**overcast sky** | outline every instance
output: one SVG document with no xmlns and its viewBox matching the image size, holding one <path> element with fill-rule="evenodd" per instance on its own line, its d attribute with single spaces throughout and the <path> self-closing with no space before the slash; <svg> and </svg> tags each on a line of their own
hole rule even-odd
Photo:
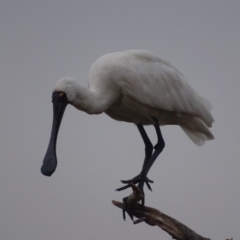
<svg viewBox="0 0 240 240">
<path fill-rule="evenodd" d="M 132 124 L 114 121 L 106 115 L 91 116 L 77 110 L 71 106 L 67 107 L 60 130 L 57 149 L 58 165 L 56 172 L 49 178 L 42 175 L 40 169 L 49 141 L 52 119 L 51 91 L 56 81 L 63 76 L 69 76 L 87 81 L 89 68 L 96 59 L 105 53 L 130 49 L 148 49 L 157 55 L 170 61 L 188 78 L 191 86 L 212 103 L 215 122 L 212 130 L 216 139 L 200 147 L 193 144 L 179 127 L 168 126 L 161 129 L 167 145 L 149 173 L 149 178 L 154 180 L 152 193 L 146 190 L 146 205 L 157 208 L 184 223 L 203 236 L 218 240 L 230 237 L 240 238 L 240 186 L 240 163 L 239 159 L 240 121 L 240 81 L 239 77 L 240 61 L 240 1 L 163 1 L 123 0 L 119 1 L 95 0 L 42 1 L 30 0 L 0 0 L 0 76 L 1 80 L 0 95 L 1 122 L 0 127 L 0 147 L 1 151 L 0 172 L 0 238 L 4 240 L 75 240 L 112 239 L 116 240 L 129 239 L 171 239 L 171 237 L 156 227 L 151 227 L 145 224 L 133 225 L 129 217 L 124 223 L 121 211 L 110 204 L 113 199 L 120 200 L 129 194 L 130 190 L 115 193 L 115 189 L 122 186 L 120 179 L 128 179 L 139 173 L 144 157 L 144 145 L 136 127 Z M 154 127 L 147 127 L 150 138 L 156 143 Z"/>
</svg>

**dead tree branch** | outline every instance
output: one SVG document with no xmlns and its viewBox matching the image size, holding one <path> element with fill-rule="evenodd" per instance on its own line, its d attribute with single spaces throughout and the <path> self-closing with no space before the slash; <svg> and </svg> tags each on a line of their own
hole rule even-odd
<svg viewBox="0 0 240 240">
<path fill-rule="evenodd" d="M 139 222 L 144 222 L 152 226 L 157 226 L 171 235 L 173 239 L 180 240 L 211 240 L 208 238 L 203 237 L 185 225 L 173 218 L 165 214 L 154 208 L 148 207 L 146 206 L 142 207 L 138 202 L 143 196 L 138 187 L 133 184 L 131 184 L 132 190 L 133 188 L 133 194 L 129 195 L 127 200 L 128 206 L 131 210 L 131 214 L 138 219 L 134 221 L 134 224 L 141 223 Z M 125 209 L 125 205 L 121 202 L 115 201 L 113 199 L 112 203 L 116 206 L 124 210 Z"/>
</svg>

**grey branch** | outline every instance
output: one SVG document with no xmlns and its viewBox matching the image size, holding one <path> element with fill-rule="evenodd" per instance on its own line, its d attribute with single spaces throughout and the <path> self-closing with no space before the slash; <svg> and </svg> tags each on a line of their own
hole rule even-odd
<svg viewBox="0 0 240 240">
<path fill-rule="evenodd" d="M 138 188 L 138 187 L 133 184 L 131 184 L 131 185 L 133 192 L 128 198 L 127 203 L 128 201 L 128 207 L 130 207 L 132 212 L 133 216 L 137 218 L 138 219 L 134 221 L 134 224 L 137 224 L 141 222 L 144 222 L 152 226 L 157 226 L 171 235 L 173 239 L 182 240 L 211 240 L 208 238 L 203 237 L 185 225 L 173 218 L 165 214 L 154 208 L 148 207 L 146 206 L 142 207 L 138 202 L 143 196 Z M 112 203 L 116 206 L 122 209 L 124 209 L 124 205 L 122 202 L 114 201 L 113 199 Z"/>
</svg>

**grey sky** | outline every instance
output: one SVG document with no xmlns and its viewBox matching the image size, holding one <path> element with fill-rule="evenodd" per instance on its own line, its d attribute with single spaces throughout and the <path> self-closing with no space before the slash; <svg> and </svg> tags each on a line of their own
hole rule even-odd
<svg viewBox="0 0 240 240">
<path fill-rule="evenodd" d="M 215 122 L 212 130 L 216 139 L 207 143 L 202 147 L 196 147 L 178 127 L 163 127 L 162 131 L 166 143 L 166 147 L 149 173 L 149 178 L 154 179 L 153 194 L 146 189 L 146 204 L 157 208 L 181 221 L 202 235 L 215 239 L 238 238 L 240 234 L 239 148 L 240 96 L 239 66 L 240 60 L 240 1 L 145 1 L 141 0 L 125 1 L 89 1 L 60 0 L 44 1 L 13 1 L 2 0 L 0 4 L 0 29 L 1 33 L 0 48 L 1 103 L 0 146 L 1 151 L 0 174 L 1 199 L 0 204 L 0 239 L 13 240 L 116 239 L 171 239 L 168 235 L 158 229 L 142 224 L 134 226 L 129 218 L 124 222 L 120 211 L 111 205 L 111 199 L 120 200 L 128 194 L 129 190 L 118 193 L 113 190 L 121 186 L 120 180 L 132 177 L 138 173 L 142 165 L 144 154 L 143 143 L 135 125 L 114 121 L 104 114 L 97 116 L 90 116 L 69 106 L 66 111 L 59 134 L 57 152 L 59 162 L 57 170 L 51 178 L 45 177 L 39 172 L 49 139 L 52 121 L 51 91 L 56 81 L 63 76 L 69 76 L 87 81 L 88 72 L 91 65 L 102 54 L 115 51 L 131 49 L 148 49 L 157 55 L 170 61 L 188 78 L 191 85 L 212 103 Z M 153 143 L 156 139 L 153 127 L 146 127 Z"/>
</svg>

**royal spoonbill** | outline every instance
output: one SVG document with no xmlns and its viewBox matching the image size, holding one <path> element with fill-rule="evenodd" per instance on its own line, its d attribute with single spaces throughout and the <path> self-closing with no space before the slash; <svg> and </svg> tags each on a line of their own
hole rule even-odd
<svg viewBox="0 0 240 240">
<path fill-rule="evenodd" d="M 105 113 L 112 118 L 119 121 L 123 121 L 136 124 L 145 145 L 145 157 L 140 174 L 133 178 L 122 182 L 128 184 L 123 187 L 116 190 L 122 190 L 127 188 L 130 182 L 138 183 L 142 190 L 145 182 L 150 189 L 149 182 L 153 182 L 147 178 L 148 172 L 156 159 L 163 149 L 165 145 L 161 132 L 160 126 L 165 125 L 179 125 L 191 140 L 197 145 L 201 145 L 207 140 L 215 138 L 209 129 L 211 127 L 214 120 L 210 112 L 211 108 L 211 104 L 191 87 L 182 73 L 169 62 L 153 55 L 147 51 L 141 50 L 129 50 L 125 51 L 107 54 L 99 58 L 92 66 L 89 73 L 88 87 L 71 78 L 65 77 L 59 80 L 54 87 L 52 95 L 53 109 L 54 115 L 50 140 L 41 170 L 42 174 L 47 176 L 51 176 L 57 167 L 56 146 L 58 132 L 65 109 L 69 103 L 79 110 L 84 111 L 89 114 L 98 114 Z M 156 131 L 158 140 L 154 148 L 145 131 L 144 125 L 153 125 Z"/>
</svg>

